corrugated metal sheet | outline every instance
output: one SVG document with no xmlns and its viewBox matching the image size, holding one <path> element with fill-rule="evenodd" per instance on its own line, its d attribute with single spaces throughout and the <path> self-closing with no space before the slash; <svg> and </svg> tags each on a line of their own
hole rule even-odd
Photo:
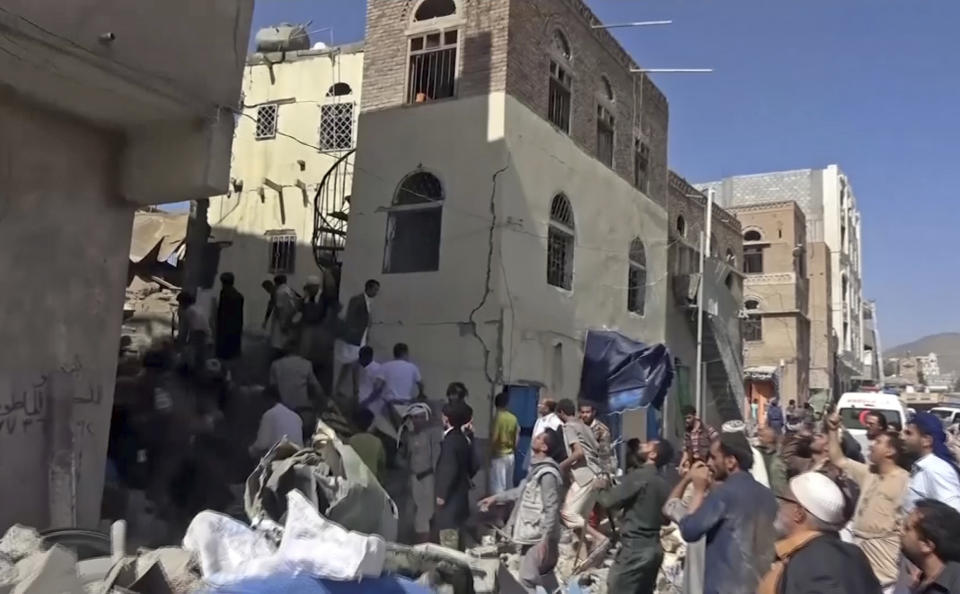
<svg viewBox="0 0 960 594">
<path fill-rule="evenodd" d="M 175 253 L 182 259 L 185 249 L 187 225 L 190 216 L 186 213 L 149 212 L 137 211 L 134 219 L 129 256 L 131 263 L 139 263 L 149 256 L 155 253 L 156 261 L 165 262 Z"/>
</svg>

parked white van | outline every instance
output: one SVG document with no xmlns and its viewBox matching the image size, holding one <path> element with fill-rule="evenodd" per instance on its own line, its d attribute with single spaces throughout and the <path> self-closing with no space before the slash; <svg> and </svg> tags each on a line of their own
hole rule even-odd
<svg viewBox="0 0 960 594">
<path fill-rule="evenodd" d="M 906 410 L 898 395 L 875 392 L 862 392 L 860 393 L 846 393 L 842 395 L 837 405 L 837 409 L 840 416 L 842 425 L 860 444 L 863 449 L 864 456 L 868 454 L 869 442 L 866 436 L 866 414 L 871 411 L 877 411 L 884 415 L 889 425 L 895 423 L 902 429 L 907 421 Z"/>
<path fill-rule="evenodd" d="M 945 428 L 960 422 L 960 408 L 952 407 L 933 407 L 929 412 L 940 418 L 943 423 Z"/>
</svg>

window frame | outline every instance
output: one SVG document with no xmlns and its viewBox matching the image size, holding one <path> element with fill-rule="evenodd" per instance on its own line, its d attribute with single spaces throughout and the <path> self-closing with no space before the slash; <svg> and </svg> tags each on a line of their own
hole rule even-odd
<svg viewBox="0 0 960 594">
<path fill-rule="evenodd" d="M 554 195 L 551 200 L 548 224 L 547 246 L 546 279 L 548 285 L 564 291 L 572 291 L 573 287 L 576 241 L 575 215 L 572 204 L 567 195 L 561 192 Z M 552 282 L 555 275 L 552 263 L 552 251 L 559 240 L 564 242 L 564 249 L 562 265 L 563 270 L 559 272 L 560 277 L 559 284 Z M 565 209 L 567 215 L 566 220 L 559 218 L 556 212 L 561 208 Z M 557 202 L 563 200 L 562 204 Z"/>
<path fill-rule="evenodd" d="M 549 63 L 547 119 L 556 129 L 569 136 L 572 132 L 573 96 L 572 91 L 573 79 L 569 65 L 551 56 Z M 555 110 L 553 104 L 554 96 L 563 94 L 566 99 L 565 122 L 558 122 L 557 119 L 564 119 L 559 117 L 555 119 L 553 114 Z"/>
<path fill-rule="evenodd" d="M 279 274 L 291 275 L 296 273 L 297 235 L 295 229 L 279 229 L 275 230 L 269 230 L 264 233 L 268 243 L 268 268 L 267 272 L 272 275 Z M 282 244 L 286 245 L 286 254 L 276 254 L 275 252 Z M 286 264 L 286 266 L 282 266 L 278 264 Z"/>
<path fill-rule="evenodd" d="M 443 208 L 447 197 L 444 185 L 440 177 L 433 172 L 422 168 L 419 168 L 406 174 L 397 186 L 390 206 L 385 210 L 387 214 L 382 270 L 383 274 L 404 274 L 437 272 L 440 268 L 440 259 L 442 243 Z M 407 213 L 424 213 L 438 211 L 438 226 L 436 250 L 436 267 L 424 267 L 413 270 L 396 270 L 391 250 L 395 245 L 392 241 L 391 230 L 396 229 L 397 219 Z M 422 202 L 403 204 L 398 203 L 406 183 L 413 177 L 422 174 L 428 175 L 435 180 L 439 188 L 440 198 L 429 198 Z"/>
<path fill-rule="evenodd" d="M 743 274 L 764 274 L 764 248 L 762 245 L 754 244 L 746 244 L 743 248 Z M 759 258 L 759 263 L 758 270 L 749 270 L 748 268 L 754 267 L 747 262 L 754 262 L 752 256 L 755 256 Z"/>
<path fill-rule="evenodd" d="M 256 141 L 275 139 L 278 131 L 279 117 L 279 102 L 269 102 L 257 105 L 257 112 L 255 120 L 255 125 L 254 136 Z M 269 134 L 264 134 L 260 132 L 264 125 L 261 121 L 261 112 L 268 109 L 272 109 L 273 113 L 272 118 L 272 126 Z"/>
<path fill-rule="evenodd" d="M 320 125 L 318 128 L 318 146 L 321 152 L 341 152 L 350 150 L 356 147 L 356 103 L 352 101 L 348 102 L 330 102 L 320 105 Z M 326 113 L 329 110 L 343 110 L 343 108 L 349 108 L 348 118 L 344 118 L 342 114 L 336 114 L 332 117 L 333 123 L 328 125 L 333 127 L 332 132 L 329 137 L 337 140 L 338 136 L 336 119 L 345 119 L 349 120 L 349 140 L 347 146 L 334 146 L 324 140 L 328 138 L 327 133 L 332 131 L 325 129 L 328 119 Z"/>
<path fill-rule="evenodd" d="M 627 299 L 627 309 L 630 313 L 641 317 L 645 316 L 645 311 L 647 292 L 647 266 L 645 254 L 645 245 L 640 237 L 636 237 L 631 241 L 628 252 Z"/>
<path fill-rule="evenodd" d="M 763 320 L 762 311 L 760 308 L 761 302 L 755 298 L 748 298 L 744 300 L 744 309 L 746 316 L 741 322 L 741 339 L 745 342 L 763 342 Z M 755 303 L 754 307 L 749 306 L 750 303 Z"/>
<path fill-rule="evenodd" d="M 459 93 L 459 89 L 462 49 L 464 23 L 460 19 L 453 17 L 443 17 L 429 21 L 416 22 L 414 27 L 407 31 L 406 40 L 406 55 L 404 77 L 404 93 L 403 106 L 414 106 L 431 104 L 441 101 L 456 99 Z M 411 97 L 412 87 L 412 61 L 415 56 L 422 56 L 444 52 L 453 50 L 453 69 L 450 95 L 433 99 L 428 98 L 422 102 L 416 101 L 416 95 Z M 427 48 L 427 38 L 435 34 L 440 36 L 440 44 L 434 48 Z M 455 43 L 451 44 L 446 43 L 446 35 L 451 32 L 456 33 L 457 39 Z M 423 48 L 416 50 L 412 48 L 413 40 L 423 38 Z"/>
<path fill-rule="evenodd" d="M 651 150 L 649 145 L 641 137 L 637 136 L 634 140 L 634 187 L 645 194 L 649 194 L 650 174 L 650 156 Z M 640 166 L 642 160 L 644 166 L 642 169 L 643 172 L 641 184 L 641 170 Z"/>
<path fill-rule="evenodd" d="M 615 160 L 616 134 L 615 117 L 611 110 L 602 104 L 597 104 L 596 140 L 596 158 L 609 167 L 613 169 Z M 603 135 L 605 141 L 609 137 L 609 158 L 605 160 L 606 155 L 601 153 L 601 136 Z"/>
</svg>

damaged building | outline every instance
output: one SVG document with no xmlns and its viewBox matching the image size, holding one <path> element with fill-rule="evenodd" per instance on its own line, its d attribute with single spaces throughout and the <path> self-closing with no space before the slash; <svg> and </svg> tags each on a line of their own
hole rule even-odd
<svg viewBox="0 0 960 594">
<path fill-rule="evenodd" d="M 648 344 L 664 342 L 667 297 L 667 153 L 668 105 L 665 97 L 607 31 L 593 27 L 600 22 L 581 0 L 496 0 L 488 2 L 371 0 L 368 4 L 363 89 L 349 227 L 344 258 L 341 300 L 360 292 L 366 279 L 377 278 L 383 285 L 374 307 L 370 341 L 378 357 L 387 359 L 394 343 L 406 342 L 425 379 L 427 394 L 440 397 L 449 381 L 463 381 L 470 391 L 479 436 L 486 434 L 494 392 L 506 385 L 523 426 L 534 424 L 529 412 L 541 394 L 570 399 L 578 396 L 585 335 L 589 329 L 611 329 Z M 642 438 L 646 429 L 643 412 L 626 416 L 624 431 Z"/>
</svg>

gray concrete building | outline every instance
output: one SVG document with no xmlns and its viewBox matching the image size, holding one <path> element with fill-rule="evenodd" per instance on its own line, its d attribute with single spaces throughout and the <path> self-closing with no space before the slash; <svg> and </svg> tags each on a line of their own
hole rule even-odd
<svg viewBox="0 0 960 594">
<path fill-rule="evenodd" d="M 0 153 L 4 159 L 0 172 L 0 356 L 0 502 L 0 533 L 15 521 L 41 528 L 98 525 L 134 212 L 139 205 L 190 200 L 226 191 L 234 118 L 254 0 L 146 0 L 136 3 L 114 0 L 92 3 L 8 0 L 0 11 Z"/>
</svg>

